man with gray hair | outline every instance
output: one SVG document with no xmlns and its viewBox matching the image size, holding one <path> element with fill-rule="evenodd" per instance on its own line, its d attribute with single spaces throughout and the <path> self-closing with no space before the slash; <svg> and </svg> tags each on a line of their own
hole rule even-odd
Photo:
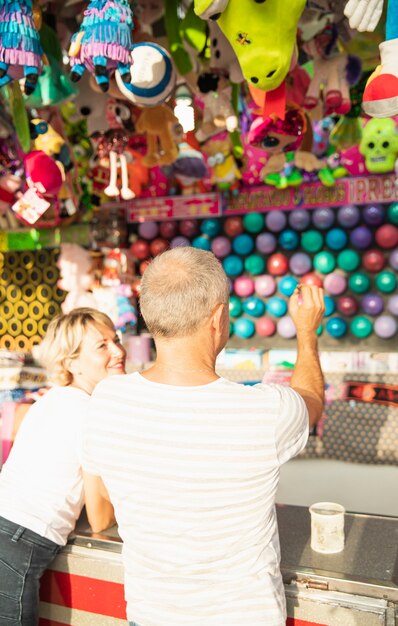
<svg viewBox="0 0 398 626">
<path fill-rule="evenodd" d="M 284 626 L 286 617 L 284 590 L 279 566 L 280 554 L 274 502 L 280 466 L 304 448 L 310 427 L 319 419 L 323 407 L 324 385 L 317 352 L 317 329 L 324 314 L 323 291 L 315 286 L 300 286 L 290 299 L 289 309 L 297 330 L 298 356 L 290 387 L 262 384 L 250 388 L 219 377 L 215 370 L 216 357 L 225 346 L 229 337 L 228 282 L 221 265 L 212 253 L 186 247 L 173 249 L 155 258 L 143 274 L 140 302 L 142 315 L 155 341 L 157 354 L 155 363 L 145 372 L 111 378 L 99 384 L 93 394 L 86 432 L 83 464 L 86 471 L 103 479 L 113 503 L 123 545 L 127 615 L 132 626 Z M 88 517 L 97 504 L 87 498 Z"/>
</svg>

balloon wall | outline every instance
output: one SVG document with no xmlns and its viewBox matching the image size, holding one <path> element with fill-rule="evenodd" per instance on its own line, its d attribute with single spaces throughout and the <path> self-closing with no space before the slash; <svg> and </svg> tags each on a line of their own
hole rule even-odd
<svg viewBox="0 0 398 626">
<path fill-rule="evenodd" d="M 238 339 L 237 345 L 265 345 L 258 340 L 270 338 L 270 345 L 287 345 L 295 336 L 295 329 L 288 311 L 288 300 L 298 283 L 324 287 L 326 309 L 323 323 L 318 330 L 321 344 L 333 346 L 370 341 L 385 345 L 387 340 L 396 337 L 398 328 L 398 278 L 398 204 L 387 205 L 373 204 L 361 207 L 350 205 L 337 208 L 297 209 L 290 211 L 271 210 L 267 212 L 200 220 L 184 219 L 180 221 L 148 222 L 132 226 L 131 239 L 131 251 L 144 270 L 149 260 L 169 247 L 190 246 L 213 252 L 218 258 L 230 280 L 231 343 Z"/>
</svg>

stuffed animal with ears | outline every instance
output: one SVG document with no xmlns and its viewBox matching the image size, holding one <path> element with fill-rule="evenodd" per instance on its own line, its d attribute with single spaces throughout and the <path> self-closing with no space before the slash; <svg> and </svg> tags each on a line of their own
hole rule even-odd
<svg viewBox="0 0 398 626">
<path fill-rule="evenodd" d="M 201 126 L 195 135 L 198 141 L 203 142 L 211 136 L 225 130 L 232 132 L 236 130 L 238 126 L 238 119 L 231 102 L 231 89 L 229 83 L 225 77 L 214 72 L 207 72 L 200 75 L 198 79 L 198 86 L 201 93 L 200 99 L 204 107 Z"/>
<path fill-rule="evenodd" d="M 244 79 L 239 61 L 235 52 L 230 43 L 220 28 L 216 21 L 209 20 L 208 24 L 210 45 L 210 68 L 211 70 L 228 76 L 231 82 L 238 84 L 242 83 Z"/>
<path fill-rule="evenodd" d="M 73 35 L 69 52 L 71 68 L 71 78 L 75 83 L 79 80 L 86 70 L 94 74 L 96 82 L 104 93 L 109 89 L 109 77 L 117 68 L 123 82 L 129 82 L 131 78 L 130 71 L 131 61 L 131 54 L 133 47 L 132 35 L 133 23 L 133 16 L 128 0 L 91 0 L 85 12 L 79 31 Z"/>
<path fill-rule="evenodd" d="M 204 19 L 216 20 L 218 25 L 229 41 L 239 61 L 245 79 L 250 83 L 267 92 L 273 92 L 282 85 L 291 67 L 295 64 L 296 56 L 296 39 L 298 22 L 306 4 L 306 0 L 266 0 L 254 2 L 250 0 L 195 0 L 195 12 Z"/>
<path fill-rule="evenodd" d="M 333 22 L 333 16 L 314 9 L 306 9 L 299 23 L 299 31 L 302 48 L 313 61 L 314 74 L 306 93 L 303 106 L 310 110 L 317 106 L 321 98 L 323 98 L 324 114 L 328 116 L 332 113 L 345 114 L 351 109 L 351 103 L 349 91 L 350 86 L 349 79 L 352 84 L 359 78 L 361 69 L 360 63 L 355 61 L 356 57 L 350 57 L 337 51 L 336 45 L 337 39 L 337 29 Z"/>
<path fill-rule="evenodd" d="M 0 88 L 14 80 L 18 80 L 25 77 L 24 91 L 27 95 L 32 94 L 37 84 L 38 77 L 42 70 L 42 58 L 43 52 L 38 31 L 41 25 L 41 13 L 38 5 L 33 6 L 32 0 L 3 0 L 0 4 Z"/>
<path fill-rule="evenodd" d="M 370 78 L 364 92 L 362 107 L 366 114 L 372 117 L 385 118 L 398 115 L 398 0 L 387 0 L 386 31 L 386 40 L 380 44 L 380 64 Z M 378 24 L 383 8 L 384 0 L 349 0 L 344 12 L 349 19 L 350 26 L 360 31 L 373 31 Z"/>
<path fill-rule="evenodd" d="M 210 137 L 202 147 L 202 151 L 208 156 L 207 163 L 211 171 L 211 182 L 219 190 L 223 192 L 236 194 L 239 190 L 239 185 L 242 175 L 234 156 L 233 145 L 230 134 L 225 132 Z"/>
<path fill-rule="evenodd" d="M 60 277 L 57 286 L 68 293 L 61 307 L 64 314 L 68 313 L 72 310 L 79 307 L 89 307 L 98 308 L 97 302 L 94 296 L 90 291 L 94 283 L 93 261 L 88 251 L 77 244 L 69 243 L 62 243 L 57 265 L 60 271 Z"/>
</svg>

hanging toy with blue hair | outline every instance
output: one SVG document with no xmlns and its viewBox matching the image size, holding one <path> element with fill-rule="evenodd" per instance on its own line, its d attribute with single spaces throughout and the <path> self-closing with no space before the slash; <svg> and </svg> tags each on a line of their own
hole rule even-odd
<svg viewBox="0 0 398 626">
<path fill-rule="evenodd" d="M 86 70 L 94 74 L 97 83 L 103 92 L 109 91 L 109 75 L 118 69 L 123 82 L 127 83 L 131 81 L 130 67 L 132 63 L 131 53 L 133 48 L 132 30 L 133 26 L 133 15 L 128 0 L 92 0 L 85 11 L 79 31 L 73 35 L 69 52 L 71 67 L 71 78 L 75 83 L 80 79 Z"/>
<path fill-rule="evenodd" d="M 24 91 L 26 95 L 32 94 L 37 84 L 38 77 L 42 70 L 42 58 L 43 53 L 38 32 L 41 25 L 41 12 L 38 6 L 33 6 L 32 0 L 0 0 L 0 88 L 13 81 L 25 77 Z"/>
</svg>

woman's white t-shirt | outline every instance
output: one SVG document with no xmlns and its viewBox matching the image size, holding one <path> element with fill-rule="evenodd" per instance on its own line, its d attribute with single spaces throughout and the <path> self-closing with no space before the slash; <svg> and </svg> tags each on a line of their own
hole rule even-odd
<svg viewBox="0 0 398 626">
<path fill-rule="evenodd" d="M 11 452 L 0 474 L 0 516 L 27 528 L 60 545 L 65 545 L 79 515 L 84 502 L 81 457 L 82 425 L 90 396 L 83 391 L 73 387 L 53 387 L 31 407 L 24 419 L 18 432 Z"/>
</svg>

